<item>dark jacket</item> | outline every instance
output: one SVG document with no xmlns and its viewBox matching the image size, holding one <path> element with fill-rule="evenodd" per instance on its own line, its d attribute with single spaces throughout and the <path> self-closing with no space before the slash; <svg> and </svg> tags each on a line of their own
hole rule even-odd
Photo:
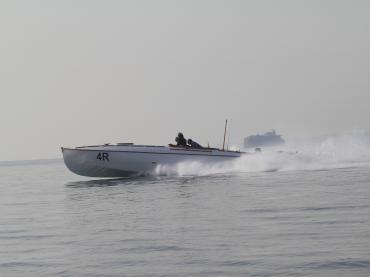
<svg viewBox="0 0 370 277">
<path fill-rule="evenodd" d="M 183 137 L 178 137 L 176 138 L 177 144 L 177 146 L 182 146 L 186 147 L 187 146 L 187 142 L 185 138 L 182 136 Z"/>
<path fill-rule="evenodd" d="M 188 142 L 191 148 L 194 148 L 199 149 L 203 148 L 201 145 L 196 142 L 192 140 L 188 140 Z"/>
</svg>

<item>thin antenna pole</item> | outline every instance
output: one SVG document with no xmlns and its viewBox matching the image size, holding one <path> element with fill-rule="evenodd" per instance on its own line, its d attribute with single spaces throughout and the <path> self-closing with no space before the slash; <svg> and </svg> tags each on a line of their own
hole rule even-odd
<svg viewBox="0 0 370 277">
<path fill-rule="evenodd" d="M 229 150 L 229 146 L 230 138 L 232 123 L 232 119 L 231 118 L 228 130 L 227 143 L 227 150 Z"/>
<path fill-rule="evenodd" d="M 223 145 L 222 150 L 224 151 L 225 142 L 227 129 L 227 119 L 226 119 L 224 132 Z"/>
</svg>

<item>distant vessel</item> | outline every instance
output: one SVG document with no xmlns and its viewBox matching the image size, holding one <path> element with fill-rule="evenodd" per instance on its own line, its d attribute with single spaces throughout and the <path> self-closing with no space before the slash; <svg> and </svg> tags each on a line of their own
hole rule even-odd
<svg viewBox="0 0 370 277">
<path fill-rule="evenodd" d="M 275 130 L 271 131 L 261 135 L 260 134 L 254 135 L 249 136 L 244 139 L 244 148 L 259 147 L 274 146 L 284 144 L 285 142 L 281 135 L 276 134 Z"/>
</svg>

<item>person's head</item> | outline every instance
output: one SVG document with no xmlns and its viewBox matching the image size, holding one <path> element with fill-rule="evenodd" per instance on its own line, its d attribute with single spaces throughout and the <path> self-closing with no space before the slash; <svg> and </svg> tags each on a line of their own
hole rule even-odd
<svg viewBox="0 0 370 277">
<path fill-rule="evenodd" d="M 188 141 L 188 144 L 190 144 L 192 143 L 192 139 L 188 139 L 187 143 Z"/>
<path fill-rule="evenodd" d="M 182 133 L 180 132 L 179 131 L 178 136 L 179 138 L 183 138 L 184 137 Z"/>
</svg>

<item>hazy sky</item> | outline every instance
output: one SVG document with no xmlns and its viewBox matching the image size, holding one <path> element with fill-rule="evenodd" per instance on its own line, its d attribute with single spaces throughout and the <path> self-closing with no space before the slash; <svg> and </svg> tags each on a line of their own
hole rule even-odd
<svg viewBox="0 0 370 277">
<path fill-rule="evenodd" d="M 0 123 L 1 129 L 0 160 L 60 157 L 60 146 L 72 146 L 112 142 L 130 142 L 163 145 L 173 141 L 178 131 L 204 144 L 219 145 L 222 141 L 224 118 L 232 119 L 231 141 L 239 143 L 247 135 L 275 128 L 287 137 L 302 132 L 314 135 L 320 135 L 356 129 L 370 130 L 370 1 L 280 0 L 228 1 L 153 1 L 76 1 L 29 1 L 0 0 Z"/>
</svg>

